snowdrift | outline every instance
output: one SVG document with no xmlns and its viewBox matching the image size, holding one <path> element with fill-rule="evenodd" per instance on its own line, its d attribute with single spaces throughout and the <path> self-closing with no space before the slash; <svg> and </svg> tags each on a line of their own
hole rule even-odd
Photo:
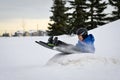
<svg viewBox="0 0 120 80">
<path fill-rule="evenodd" d="M 120 65 L 120 60 L 118 59 L 112 58 L 108 58 L 99 56 L 89 53 L 79 54 L 81 53 L 69 54 L 68 54 L 61 53 L 57 54 L 49 60 L 47 64 L 46 63 L 47 66 L 56 65 L 68 66 L 68 65 L 83 66 L 91 65 L 102 64 L 107 64 L 105 65 L 110 64 Z"/>
</svg>

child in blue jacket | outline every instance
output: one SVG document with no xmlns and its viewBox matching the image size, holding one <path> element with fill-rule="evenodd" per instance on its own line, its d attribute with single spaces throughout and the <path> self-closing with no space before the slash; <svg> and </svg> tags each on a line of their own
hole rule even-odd
<svg viewBox="0 0 120 80">
<path fill-rule="evenodd" d="M 95 40 L 93 35 L 91 34 L 88 35 L 87 29 L 83 28 L 81 28 L 77 30 L 76 34 L 78 35 L 78 40 L 79 38 L 77 45 L 76 43 L 76 47 L 80 49 L 81 52 L 90 53 L 94 53 L 95 51 L 94 42 Z"/>
<path fill-rule="evenodd" d="M 94 41 L 94 36 L 91 34 L 88 35 L 87 29 L 83 28 L 81 28 L 77 30 L 76 33 L 78 36 L 78 43 L 75 45 L 76 46 L 71 48 L 75 48 L 73 49 L 84 53 L 94 53 L 95 52 L 94 43 L 95 39 Z M 58 40 L 58 37 L 55 37 L 54 40 L 52 35 L 48 40 L 48 45 L 53 46 L 53 47 L 56 46 L 62 46 L 60 45 L 69 46 L 74 46 L 69 44 L 68 44 L 62 41 Z"/>
</svg>

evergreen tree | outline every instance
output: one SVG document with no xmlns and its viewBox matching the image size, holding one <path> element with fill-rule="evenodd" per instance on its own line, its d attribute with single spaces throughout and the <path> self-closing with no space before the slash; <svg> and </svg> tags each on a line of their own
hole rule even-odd
<svg viewBox="0 0 120 80">
<path fill-rule="evenodd" d="M 63 0 L 53 0 L 54 4 L 53 3 L 53 7 L 51 7 L 51 11 L 53 14 L 54 15 L 50 17 L 50 20 L 54 22 L 53 23 L 49 23 L 49 27 L 47 28 L 50 29 L 46 32 L 48 32 L 48 35 L 54 35 L 52 36 L 57 35 L 59 35 L 66 34 L 67 22 L 68 17 L 66 13 L 67 10 L 68 12 L 68 8 L 66 7 L 65 6 L 66 2 Z"/>
<path fill-rule="evenodd" d="M 120 0 L 109 0 L 110 5 L 114 6 L 115 8 L 114 12 L 113 10 L 112 13 L 111 21 L 116 21 L 114 20 L 120 19 Z"/>
<path fill-rule="evenodd" d="M 93 29 L 100 25 L 106 24 L 107 23 L 107 19 L 106 15 L 108 15 L 102 12 L 107 8 L 106 5 L 107 7 L 107 3 L 106 2 L 102 2 L 102 0 L 88 0 L 88 4 L 87 4 L 89 7 L 90 8 L 88 12 L 89 18 L 88 25 L 87 23 L 88 27 L 86 27 L 90 30 L 91 29 Z"/>
<path fill-rule="evenodd" d="M 69 1 L 70 4 L 72 9 L 74 10 L 72 14 L 70 15 L 73 16 L 69 18 L 69 23 L 70 21 L 69 25 L 71 33 L 75 33 L 78 28 L 85 28 L 86 26 L 86 22 L 85 22 L 88 18 L 86 10 L 88 8 L 86 4 L 86 0 L 76 0 L 72 1 Z"/>
</svg>

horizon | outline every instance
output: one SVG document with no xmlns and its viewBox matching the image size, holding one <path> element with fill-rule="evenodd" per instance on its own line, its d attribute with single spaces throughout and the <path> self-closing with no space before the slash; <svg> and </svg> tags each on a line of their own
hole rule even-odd
<svg viewBox="0 0 120 80">
<path fill-rule="evenodd" d="M 15 32 L 21 30 L 25 31 L 36 30 L 43 30 L 43 31 L 47 30 L 48 24 L 49 23 L 50 23 L 49 19 L 11 19 L 13 20 L 9 20 L 5 22 L 1 23 L 0 24 L 0 35 L 2 35 L 4 33 L 14 34 Z"/>
<path fill-rule="evenodd" d="M 13 32 L 18 30 L 22 30 L 23 24 L 25 28 L 25 30 L 29 31 L 27 30 L 31 30 L 36 29 L 36 25 L 37 27 L 38 25 L 39 29 L 44 30 L 46 30 L 48 26 L 49 20 L 49 18 L 51 14 L 50 10 L 52 5 L 52 0 L 0 0 L 0 34 L 5 33 L 3 32 L 13 33 Z"/>
</svg>

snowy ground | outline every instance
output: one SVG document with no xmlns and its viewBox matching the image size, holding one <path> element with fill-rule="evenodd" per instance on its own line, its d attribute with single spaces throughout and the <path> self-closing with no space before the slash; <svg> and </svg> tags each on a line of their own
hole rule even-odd
<svg viewBox="0 0 120 80">
<path fill-rule="evenodd" d="M 119 20 L 103 26 L 93 30 L 89 31 L 89 33 L 92 33 L 95 37 L 95 42 L 96 52 L 93 54 L 87 54 L 89 53 L 82 54 L 78 53 L 66 55 L 57 51 L 54 51 L 43 47 L 35 43 L 34 41 L 38 40 L 47 41 L 48 37 L 49 36 L 41 37 L 18 37 L 4 38 L 0 38 L 0 80 L 120 80 L 120 43 L 119 45 L 120 38 L 119 33 L 120 35 L 120 29 L 119 24 L 120 26 L 120 20 Z M 73 36 L 61 35 L 63 36 L 59 36 L 59 39 L 64 41 L 68 43 L 75 44 L 77 41 L 77 36 Z"/>
</svg>

